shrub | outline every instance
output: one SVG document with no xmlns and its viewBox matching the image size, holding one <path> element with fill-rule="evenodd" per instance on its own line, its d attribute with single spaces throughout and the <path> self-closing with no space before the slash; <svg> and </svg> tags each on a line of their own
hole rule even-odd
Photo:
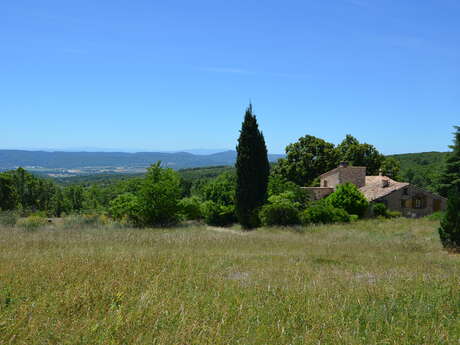
<svg viewBox="0 0 460 345">
<path fill-rule="evenodd" d="M 141 210 L 139 201 L 138 197 L 133 194 L 129 193 L 125 193 L 120 195 L 110 202 L 110 206 L 109 211 L 110 215 L 116 220 L 125 222 L 133 225 L 138 226 L 142 225 L 141 214 Z"/>
<path fill-rule="evenodd" d="M 345 183 L 337 187 L 336 191 L 329 195 L 326 199 L 333 207 L 345 210 L 348 214 L 356 214 L 361 218 L 365 213 L 369 205 L 368 201 L 365 197 L 354 184 L 350 183 Z"/>
<path fill-rule="evenodd" d="M 48 224 L 47 220 L 44 218 L 39 216 L 33 215 L 34 216 L 29 216 L 25 218 L 19 219 L 17 223 L 17 226 L 27 231 L 33 231 L 45 226 Z"/>
<path fill-rule="evenodd" d="M 300 224 L 300 219 L 299 212 L 297 208 L 293 202 L 285 201 L 281 202 L 270 203 L 263 206 L 259 214 L 262 224 L 266 226 L 271 226 L 276 225 L 285 226 L 296 225 Z"/>
<path fill-rule="evenodd" d="M 202 204 L 202 213 L 204 217 L 206 224 L 216 226 L 226 226 L 231 224 L 236 221 L 235 211 L 233 205 L 226 206 L 224 205 L 220 205 L 212 201 L 207 201 Z"/>
<path fill-rule="evenodd" d="M 387 211 L 387 218 L 398 218 L 402 216 L 402 213 L 398 211 Z"/>
<path fill-rule="evenodd" d="M 344 210 L 333 206 L 329 203 L 324 200 L 319 202 L 312 205 L 302 212 L 301 217 L 302 223 L 306 225 L 311 224 L 326 224 L 342 222 L 349 222 L 357 216 L 353 217 Z"/>
<path fill-rule="evenodd" d="M 109 221 L 107 217 L 103 215 L 91 214 L 86 214 L 84 215 L 71 215 L 63 218 L 63 227 L 67 229 L 95 228 L 107 225 Z"/>
<path fill-rule="evenodd" d="M 374 203 L 372 206 L 372 211 L 374 216 L 377 217 L 381 216 L 382 217 L 387 217 L 387 211 L 388 213 L 387 207 L 385 204 L 381 203 Z"/>
<path fill-rule="evenodd" d="M 13 227 L 16 223 L 17 222 L 19 217 L 17 213 L 12 211 L 2 211 L 4 212 L 0 212 L 0 225 Z"/>
<path fill-rule="evenodd" d="M 441 221 L 439 230 L 439 234 L 442 245 L 446 248 L 457 251 L 460 251 L 460 196 L 456 194 L 451 193 L 451 194 L 448 200 L 447 209 L 444 216 Z"/>
<path fill-rule="evenodd" d="M 208 200 L 221 205 L 230 205 L 234 204 L 235 200 L 236 186 L 236 176 L 232 173 L 226 172 L 221 174 L 217 177 L 211 180 L 204 185 L 201 189 L 200 194 L 203 200 Z"/>
<path fill-rule="evenodd" d="M 188 198 L 184 198 L 179 201 L 179 206 L 180 212 L 183 217 L 188 220 L 196 220 L 201 219 L 203 218 L 200 199 L 196 197 L 190 197 Z"/>
<path fill-rule="evenodd" d="M 429 220 L 437 221 L 441 221 L 445 215 L 445 212 L 439 211 L 437 212 L 435 212 L 430 215 L 429 215 L 425 217 Z"/>
</svg>

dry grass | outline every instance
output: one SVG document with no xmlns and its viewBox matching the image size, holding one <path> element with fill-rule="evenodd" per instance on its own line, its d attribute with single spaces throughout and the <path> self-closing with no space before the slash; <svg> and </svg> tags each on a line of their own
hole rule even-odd
<svg viewBox="0 0 460 345">
<path fill-rule="evenodd" d="M 366 221 L 348 225 L 325 226 L 310 228 L 304 233 L 278 229 L 264 229 L 242 234 L 235 228 L 229 231 L 190 226 L 166 230 L 152 229 L 78 229 L 48 228 L 31 232 L 10 228 L 0 229 L 0 344 L 348 344 L 460 344 L 460 256 L 451 255 L 442 250 L 436 232 L 437 223 L 426 220 L 400 220 Z"/>
</svg>

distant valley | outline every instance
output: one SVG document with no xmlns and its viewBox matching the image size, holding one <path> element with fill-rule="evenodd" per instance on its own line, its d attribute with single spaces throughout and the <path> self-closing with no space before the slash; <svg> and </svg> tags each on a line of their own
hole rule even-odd
<svg viewBox="0 0 460 345">
<path fill-rule="evenodd" d="M 195 154 L 184 152 L 169 153 L 161 152 L 142 152 L 136 153 L 114 152 L 57 152 L 37 151 L 15 150 L 0 150 L 0 171 L 15 169 L 18 167 L 22 167 L 29 171 L 55 177 L 65 177 L 103 173 L 121 173 L 132 174 L 144 172 L 147 167 L 156 162 L 161 161 L 162 165 L 176 170 L 188 168 L 192 168 L 212 166 L 223 166 L 234 165 L 236 158 L 236 151 L 228 151 L 205 155 L 201 154 Z M 269 161 L 275 161 L 284 156 L 280 154 L 269 154 Z"/>
</svg>

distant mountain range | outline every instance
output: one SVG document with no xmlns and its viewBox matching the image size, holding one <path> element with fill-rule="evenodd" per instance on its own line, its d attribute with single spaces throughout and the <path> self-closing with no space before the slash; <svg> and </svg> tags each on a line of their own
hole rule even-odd
<svg viewBox="0 0 460 345">
<path fill-rule="evenodd" d="M 236 151 L 228 151 L 211 154 L 194 154 L 186 152 L 167 153 L 163 152 L 141 152 L 137 153 L 115 152 L 59 152 L 15 150 L 0 150 L 0 170 L 5 170 L 14 169 L 18 167 L 23 167 L 28 170 L 42 172 L 79 173 L 116 172 L 132 172 L 141 171 L 152 164 L 161 161 L 162 165 L 176 169 L 211 166 L 232 165 L 236 162 Z M 284 156 L 279 154 L 269 154 L 269 161 L 275 161 Z"/>
</svg>

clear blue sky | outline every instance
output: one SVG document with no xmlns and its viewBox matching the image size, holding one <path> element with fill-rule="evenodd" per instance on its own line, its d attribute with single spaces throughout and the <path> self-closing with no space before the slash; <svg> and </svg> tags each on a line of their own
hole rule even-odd
<svg viewBox="0 0 460 345">
<path fill-rule="evenodd" d="M 456 0 L 309 0 L 296 1 L 212 0 L 207 1 L 95 0 L 16 0 L 0 2 L 0 115 L 1 123 L 0 148 L 65 148 L 88 147 L 158 150 L 173 150 L 193 148 L 234 148 L 246 105 L 251 99 L 270 152 L 278 153 L 301 136 L 309 133 L 337 144 L 348 133 L 374 145 L 384 153 L 418 152 L 436 150 L 446 151 L 452 139 L 452 125 L 460 125 L 460 2 Z"/>
</svg>

